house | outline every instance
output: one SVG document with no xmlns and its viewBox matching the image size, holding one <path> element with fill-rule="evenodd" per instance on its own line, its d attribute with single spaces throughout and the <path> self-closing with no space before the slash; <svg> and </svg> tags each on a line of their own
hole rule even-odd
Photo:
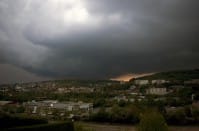
<svg viewBox="0 0 199 131">
<path fill-rule="evenodd" d="M 189 81 L 185 81 L 184 84 L 197 84 L 198 86 L 199 82 L 199 79 L 193 79 Z"/>
<path fill-rule="evenodd" d="M 138 95 L 140 93 L 134 92 L 132 92 L 128 94 L 132 95 Z"/>
<path fill-rule="evenodd" d="M 183 85 L 172 85 L 174 86 L 169 86 L 169 90 L 170 88 L 171 92 L 174 91 L 180 91 L 178 90 L 182 89 L 186 87 Z"/>
<path fill-rule="evenodd" d="M 151 84 L 161 84 L 168 83 L 168 81 L 159 79 L 155 80 L 153 80 L 152 79 Z"/>
<path fill-rule="evenodd" d="M 12 101 L 0 101 L 0 106 L 2 106 L 12 103 Z"/>
<path fill-rule="evenodd" d="M 91 103 L 83 103 L 79 105 L 80 110 L 87 111 L 92 111 L 93 109 L 93 104 Z"/>
<path fill-rule="evenodd" d="M 123 96 L 117 96 L 112 99 L 117 100 L 117 102 L 122 101 L 128 101 L 127 97 L 122 95 Z"/>
<path fill-rule="evenodd" d="M 41 111 L 43 114 L 43 111 L 48 109 L 49 105 L 46 103 L 41 102 L 37 102 L 33 100 L 34 101 L 23 103 L 23 104 L 25 107 L 25 112 L 29 114 L 39 114 Z"/>
<path fill-rule="evenodd" d="M 8 87 L 0 87 L 0 92 L 4 93 L 9 91 Z"/>
<path fill-rule="evenodd" d="M 135 80 L 135 84 L 138 85 L 145 85 L 149 84 L 149 80 Z"/>
<path fill-rule="evenodd" d="M 69 93 L 71 91 L 67 88 L 58 88 L 56 92 L 57 93 Z"/>
<path fill-rule="evenodd" d="M 15 90 L 19 92 L 23 90 L 23 87 L 16 85 L 15 88 Z"/>
<path fill-rule="evenodd" d="M 195 101 L 197 102 L 193 102 L 192 105 L 194 107 L 199 110 L 199 101 Z"/>
<path fill-rule="evenodd" d="M 165 107 L 165 109 L 167 113 L 176 112 L 180 110 L 182 110 L 180 111 L 184 110 L 184 107 L 182 106 L 178 107 Z"/>
<path fill-rule="evenodd" d="M 157 95 L 163 95 L 167 94 L 167 89 L 165 88 L 156 88 L 152 87 L 154 88 L 150 88 L 146 90 L 147 95 L 148 94 Z"/>
</svg>

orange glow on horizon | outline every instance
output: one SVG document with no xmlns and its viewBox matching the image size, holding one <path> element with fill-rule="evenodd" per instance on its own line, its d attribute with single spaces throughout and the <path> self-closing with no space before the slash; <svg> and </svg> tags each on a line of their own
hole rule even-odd
<svg viewBox="0 0 199 131">
<path fill-rule="evenodd" d="M 122 81 L 126 81 L 126 82 L 133 78 L 136 78 L 150 75 L 155 74 L 153 73 L 142 73 L 138 74 L 127 74 L 123 75 L 113 78 L 111 78 L 111 80 Z"/>
</svg>

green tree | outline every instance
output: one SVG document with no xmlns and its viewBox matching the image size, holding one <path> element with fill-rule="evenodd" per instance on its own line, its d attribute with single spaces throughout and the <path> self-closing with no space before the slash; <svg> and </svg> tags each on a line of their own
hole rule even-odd
<svg viewBox="0 0 199 131">
<path fill-rule="evenodd" d="M 138 127 L 138 131 L 168 131 L 168 128 L 163 116 L 159 113 L 155 112 L 148 112 L 141 115 L 141 117 L 140 122 Z"/>
<path fill-rule="evenodd" d="M 123 107 L 127 104 L 124 100 L 120 100 L 118 103 L 119 106 L 122 107 Z"/>
<path fill-rule="evenodd" d="M 97 99 L 94 101 L 94 107 L 103 107 L 104 106 L 106 102 L 105 99 L 101 98 Z"/>
<path fill-rule="evenodd" d="M 99 108 L 101 109 L 97 112 L 99 113 L 95 113 L 91 115 L 91 120 L 101 122 L 105 122 L 109 121 L 109 113 L 105 111 L 105 108 Z"/>
<path fill-rule="evenodd" d="M 24 113 L 25 109 L 23 106 L 21 106 L 16 109 L 16 113 Z"/>
</svg>

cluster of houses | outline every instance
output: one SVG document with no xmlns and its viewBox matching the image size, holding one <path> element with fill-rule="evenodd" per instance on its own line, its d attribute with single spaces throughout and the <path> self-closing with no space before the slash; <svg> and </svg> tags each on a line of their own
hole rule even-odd
<svg viewBox="0 0 199 131">
<path fill-rule="evenodd" d="M 168 83 L 170 82 L 165 80 L 159 79 L 155 80 L 150 80 L 152 81 L 146 80 L 136 80 L 135 79 L 134 84 L 138 86 L 147 86 L 149 87 L 147 88 L 146 89 L 146 94 L 157 95 L 164 95 L 168 93 L 168 91 L 166 87 L 159 87 L 155 85 L 157 85 L 166 84 L 164 83 Z M 147 85 L 152 85 L 150 86 Z"/>
<path fill-rule="evenodd" d="M 168 93 L 167 89 L 165 88 L 158 88 L 152 87 L 154 88 L 150 88 L 146 89 L 146 94 L 160 95 L 164 95 Z"/>
<path fill-rule="evenodd" d="M 94 92 L 94 88 L 84 87 L 74 87 L 64 88 L 62 87 L 61 89 L 61 87 L 57 89 L 56 93 L 67 93 L 71 92 L 82 93 L 90 93 Z"/>
<path fill-rule="evenodd" d="M 169 83 L 171 82 L 163 79 L 151 80 L 152 81 L 148 80 L 141 80 L 137 79 L 139 80 L 134 80 L 134 82 L 135 84 L 140 86 L 145 85 L 150 85 L 148 84 L 157 85 L 168 83 Z M 193 80 L 188 80 L 183 82 L 183 84 L 199 84 L 199 79 L 191 79 Z"/>
<path fill-rule="evenodd" d="M 161 79 L 156 79 L 158 80 L 134 80 L 134 84 L 137 86 L 141 87 L 142 86 L 146 86 L 149 88 L 146 88 L 146 94 L 159 95 L 164 95 L 169 93 L 173 91 L 167 89 L 167 88 L 163 86 L 158 86 L 166 83 L 172 83 L 169 81 Z M 195 85 L 193 84 L 198 85 L 199 83 L 199 79 L 194 79 L 186 81 L 185 81 L 180 85 L 175 85 L 169 86 L 172 88 L 170 89 L 177 90 L 185 87 L 185 85 Z"/>
<path fill-rule="evenodd" d="M 103 93 L 103 87 L 107 87 L 111 86 L 111 93 L 115 95 L 108 100 L 113 101 L 121 102 L 119 101 L 131 102 L 147 100 L 147 95 L 160 95 L 154 100 L 166 100 L 166 96 L 163 96 L 171 92 L 171 90 L 175 92 L 175 90 L 183 88 L 189 84 L 199 84 L 199 79 L 195 79 L 187 81 L 184 81 L 184 83 L 177 85 L 172 85 L 166 88 L 163 84 L 171 82 L 164 80 L 159 79 L 157 80 L 134 80 L 134 83 L 129 86 L 131 87 L 119 90 L 113 87 L 115 85 L 111 83 L 101 84 L 92 84 L 82 85 L 72 84 L 66 85 L 58 84 L 54 82 L 33 83 L 21 84 L 15 84 L 12 88 L 8 88 L 9 86 L 0 86 L 0 92 L 4 95 L 10 96 L 9 94 L 13 94 L 17 92 L 26 92 L 34 90 L 35 91 L 45 92 L 46 90 L 57 94 L 74 92 L 77 93 L 89 93 L 98 92 Z M 24 113 L 35 116 L 39 116 L 44 117 L 50 119 L 61 119 L 88 118 L 91 113 L 96 112 L 96 108 L 93 110 L 93 103 L 77 102 L 60 102 L 56 100 L 47 100 L 47 96 L 40 97 L 35 97 L 33 101 L 25 102 L 23 104 L 10 101 L 0 101 L 0 111 L 4 106 L 8 105 L 13 108 L 22 106 L 24 109 Z M 141 87 L 145 87 L 145 93 L 141 93 Z M 170 108 L 168 107 L 167 111 L 173 110 L 178 108 Z M 192 102 L 194 99 L 194 93 L 192 96 Z M 121 82 L 120 85 L 126 84 Z"/>
<path fill-rule="evenodd" d="M 25 108 L 25 113 L 33 115 L 36 115 L 49 118 L 52 117 L 73 118 L 72 117 L 76 116 L 83 117 L 88 117 L 89 115 L 93 110 L 93 105 L 92 103 L 74 102 L 59 102 L 56 100 L 45 100 L 43 101 L 32 101 L 23 103 L 23 105 Z"/>
<path fill-rule="evenodd" d="M 168 83 L 170 82 L 165 80 L 159 79 L 155 80 L 150 80 L 152 81 L 146 80 L 136 80 L 133 82 L 137 85 L 141 85 L 139 86 L 143 85 L 154 84 L 152 85 L 157 84 L 161 84 Z"/>
<path fill-rule="evenodd" d="M 11 91 L 18 92 L 24 92 L 39 91 L 37 92 L 44 91 L 51 91 L 59 94 L 60 93 L 68 93 L 72 92 L 79 93 L 91 93 L 95 91 L 96 92 L 100 91 L 102 87 L 110 86 L 116 84 L 123 84 L 125 83 L 107 81 L 103 82 L 89 83 L 90 82 L 84 83 L 82 82 L 78 83 L 78 81 L 67 81 L 63 82 L 59 81 L 43 81 L 45 82 L 40 82 L 22 83 L 13 84 L 2 86 L 4 85 L 0 85 L 0 92 L 7 92 Z"/>
</svg>

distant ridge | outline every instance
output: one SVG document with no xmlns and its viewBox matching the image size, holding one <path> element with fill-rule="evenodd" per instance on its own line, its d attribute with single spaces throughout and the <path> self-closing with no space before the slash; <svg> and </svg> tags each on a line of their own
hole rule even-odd
<svg viewBox="0 0 199 131">
<path fill-rule="evenodd" d="M 157 79 L 172 80 L 188 80 L 195 79 L 199 79 L 199 69 L 195 69 L 191 70 L 181 70 L 171 71 L 163 72 L 155 73 L 151 75 L 140 77 L 135 79 L 143 80 L 141 79 L 153 80 Z M 129 80 L 131 81 L 135 80 L 133 79 Z"/>
</svg>

